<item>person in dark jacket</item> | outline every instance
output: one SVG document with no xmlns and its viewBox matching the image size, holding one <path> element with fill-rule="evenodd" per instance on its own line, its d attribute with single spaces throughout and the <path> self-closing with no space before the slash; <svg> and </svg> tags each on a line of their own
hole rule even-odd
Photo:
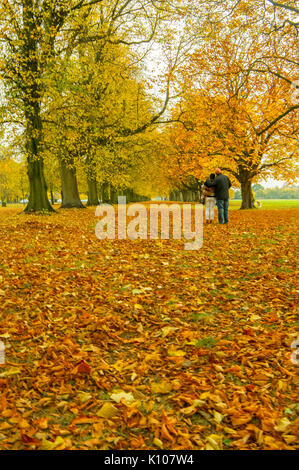
<svg viewBox="0 0 299 470">
<path fill-rule="evenodd" d="M 215 187 L 215 192 L 216 202 L 218 209 L 218 222 L 221 224 L 228 224 L 228 217 L 229 195 L 229 188 L 231 187 L 231 183 L 229 179 L 226 175 L 223 175 L 221 169 L 217 168 L 215 171 L 216 177 L 214 181 L 206 181 L 205 185 L 208 187 Z"/>
</svg>

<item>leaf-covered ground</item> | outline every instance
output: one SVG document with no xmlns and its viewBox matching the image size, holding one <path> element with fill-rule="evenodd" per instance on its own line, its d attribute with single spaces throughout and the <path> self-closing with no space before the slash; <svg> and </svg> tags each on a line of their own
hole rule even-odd
<svg viewBox="0 0 299 470">
<path fill-rule="evenodd" d="M 93 209 L 62 211 L 51 216 L 25 216 L 14 209 L 2 208 L 0 214 L 0 337 L 6 348 L 6 363 L 0 367 L 0 449 L 298 449 L 299 405 L 296 401 L 296 375 L 299 367 L 291 362 L 291 344 L 296 338 L 296 306 L 298 302 L 296 287 L 296 266 L 298 258 L 298 210 L 232 211 L 229 226 L 205 226 L 203 248 L 198 251 L 184 251 L 182 241 L 98 240 L 93 232 L 96 222 Z"/>
</svg>

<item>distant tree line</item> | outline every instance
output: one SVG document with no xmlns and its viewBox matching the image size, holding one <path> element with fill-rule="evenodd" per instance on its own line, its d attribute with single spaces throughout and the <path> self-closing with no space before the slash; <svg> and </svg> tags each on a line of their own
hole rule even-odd
<svg viewBox="0 0 299 470">
<path fill-rule="evenodd" d="M 299 185 L 290 187 L 285 187 L 265 188 L 260 184 L 254 184 L 252 188 L 253 188 L 255 199 L 299 199 Z M 241 191 L 236 189 L 234 199 L 241 199 Z"/>
</svg>

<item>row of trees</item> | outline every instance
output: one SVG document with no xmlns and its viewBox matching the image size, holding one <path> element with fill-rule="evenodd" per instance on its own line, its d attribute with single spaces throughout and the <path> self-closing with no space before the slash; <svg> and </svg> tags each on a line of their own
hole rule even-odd
<svg viewBox="0 0 299 470">
<path fill-rule="evenodd" d="M 298 28 L 296 2 L 263 0 L 224 1 L 102 0 L 0 0 L 0 74 L 3 81 L 1 117 L 3 140 L 10 149 L 14 162 L 22 155 L 25 160 L 29 182 L 29 201 L 25 212 L 53 211 L 47 195 L 61 190 L 63 207 L 83 207 L 79 195 L 81 185 L 87 185 L 89 205 L 97 204 L 99 199 L 112 200 L 119 190 L 148 196 L 190 191 L 198 195 L 203 181 L 216 166 L 221 166 L 241 188 L 243 209 L 253 207 L 252 183 L 268 175 L 294 182 L 297 173 L 298 141 L 298 98 L 294 86 L 298 64 L 296 59 Z"/>
<path fill-rule="evenodd" d="M 179 2 L 169 5 L 163 0 L 49 0 L 0 0 L 0 40 L 2 56 L 0 63 L 0 72 L 4 85 L 4 97 L 2 104 L 2 125 L 7 123 L 11 141 L 13 123 L 16 136 L 13 145 L 19 145 L 19 149 L 26 158 L 30 189 L 29 200 L 25 212 L 48 211 L 53 210 L 48 200 L 45 167 L 50 183 L 60 171 L 63 207 L 82 207 L 77 186 L 77 174 L 84 174 L 87 179 L 89 204 L 98 204 L 98 183 L 123 189 L 131 187 L 142 167 L 142 161 L 150 154 L 150 143 L 153 138 L 152 129 L 164 112 L 170 97 L 170 81 L 177 54 L 173 56 L 169 48 L 167 71 L 163 70 L 164 102 L 150 96 L 149 90 L 152 85 L 146 77 L 140 77 L 141 67 L 148 52 L 146 46 L 152 47 L 154 43 L 165 48 L 171 37 L 168 28 L 172 18 L 182 14 L 182 9 L 178 8 Z"/>
<path fill-rule="evenodd" d="M 253 184 L 253 191 L 256 199 L 299 199 L 299 186 L 287 187 L 264 188 L 261 184 Z M 235 199 L 241 199 L 241 192 L 237 190 L 235 193 Z"/>
<path fill-rule="evenodd" d="M 18 201 L 25 198 L 28 193 L 28 181 L 26 173 L 26 168 L 22 164 L 17 162 L 13 159 L 6 159 L 4 160 L 0 160 L 0 200 L 3 204 L 6 202 L 11 202 Z"/>
</svg>

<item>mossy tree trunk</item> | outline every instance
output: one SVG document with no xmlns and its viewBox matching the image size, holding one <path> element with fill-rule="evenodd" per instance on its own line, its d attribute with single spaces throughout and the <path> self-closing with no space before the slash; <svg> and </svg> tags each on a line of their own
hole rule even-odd
<svg viewBox="0 0 299 470">
<path fill-rule="evenodd" d="M 28 203 L 24 211 L 28 213 L 35 212 L 41 212 L 46 211 L 50 212 L 54 211 L 48 199 L 47 192 L 47 188 L 44 176 L 43 165 L 42 159 L 36 160 L 28 159 L 28 173 L 30 188 L 30 193 Z"/>
<path fill-rule="evenodd" d="M 87 182 L 88 184 L 88 200 L 87 205 L 90 206 L 97 206 L 99 203 L 98 187 L 96 179 L 88 178 Z"/>
<path fill-rule="evenodd" d="M 241 209 L 251 209 L 255 208 L 254 203 L 254 198 L 252 188 L 252 180 L 248 179 L 246 180 L 241 181 L 241 188 L 242 202 Z"/>
<path fill-rule="evenodd" d="M 67 162 L 62 158 L 60 158 L 60 167 L 62 190 L 62 203 L 61 208 L 85 208 L 81 201 L 79 194 L 76 174 L 76 170 L 72 164 L 72 162 Z"/>
<path fill-rule="evenodd" d="M 44 173 L 44 166 L 42 154 L 42 126 L 40 105 L 41 97 L 40 84 L 39 86 L 40 73 L 38 65 L 38 56 L 37 43 L 33 32 L 35 28 L 35 21 L 34 12 L 28 0 L 23 10 L 24 36 L 22 71 L 24 75 L 24 88 L 26 91 L 23 96 L 23 100 L 26 124 L 25 133 L 25 145 L 27 157 L 27 172 L 29 180 L 30 190 L 28 203 L 25 209 L 26 213 L 46 211 L 54 211 L 48 199 L 47 192 L 47 188 Z"/>
<path fill-rule="evenodd" d="M 49 212 L 54 211 L 48 199 L 47 191 L 47 187 L 44 174 L 44 162 L 41 154 L 42 130 L 39 105 L 32 102 L 28 104 L 26 115 L 26 138 L 27 168 L 30 189 L 28 203 L 25 209 L 27 213 L 48 211 Z"/>
<path fill-rule="evenodd" d="M 110 193 L 110 187 L 109 183 L 105 182 L 103 182 L 101 186 L 101 199 L 103 203 L 110 203 L 111 196 Z"/>
</svg>

